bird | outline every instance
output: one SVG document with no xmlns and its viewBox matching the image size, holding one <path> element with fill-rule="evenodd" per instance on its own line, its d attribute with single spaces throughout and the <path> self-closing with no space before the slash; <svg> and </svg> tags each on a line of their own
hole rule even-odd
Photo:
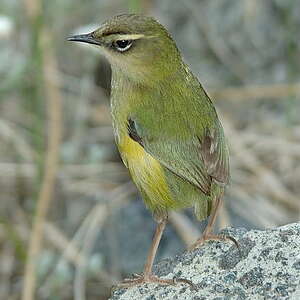
<svg viewBox="0 0 300 300">
<path fill-rule="evenodd" d="M 180 52 L 169 32 L 155 18 L 138 14 L 120 14 L 103 22 L 98 29 L 86 34 L 74 35 L 68 38 L 69 41 L 88 43 L 96 46 L 109 62 L 112 70 L 111 91 L 111 113 L 115 141 L 122 159 L 143 199 L 146 206 L 151 212 L 157 224 L 151 247 L 142 273 L 124 281 L 120 286 L 128 287 L 145 283 L 172 284 L 183 282 L 193 285 L 190 280 L 182 278 L 175 280 L 164 279 L 153 274 L 152 269 L 156 253 L 167 222 L 169 211 L 187 208 L 194 208 L 194 212 L 199 222 L 209 217 L 207 225 L 201 237 L 193 244 L 192 248 L 197 248 L 207 240 L 223 240 L 228 237 L 213 234 L 213 227 L 222 202 L 224 191 L 230 180 L 229 161 L 229 151 L 222 126 L 213 103 L 201 84 L 184 61 Z"/>
</svg>

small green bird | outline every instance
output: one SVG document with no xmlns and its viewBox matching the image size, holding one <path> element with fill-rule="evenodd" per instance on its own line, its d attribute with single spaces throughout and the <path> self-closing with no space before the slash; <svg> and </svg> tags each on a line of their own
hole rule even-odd
<svg viewBox="0 0 300 300">
<path fill-rule="evenodd" d="M 114 17 L 103 23 L 100 28 L 88 34 L 76 35 L 69 38 L 70 41 L 78 41 L 96 45 L 111 63 L 112 71 L 111 109 L 115 139 L 122 158 L 143 198 L 146 205 L 152 212 L 155 219 L 158 223 L 143 274 L 135 278 L 126 281 L 121 285 L 126 287 L 145 282 L 154 282 L 162 284 L 175 284 L 173 280 L 162 279 L 152 274 L 152 267 L 159 243 L 166 224 L 169 210 L 193 207 L 198 220 L 202 220 L 211 216 L 202 237 L 194 244 L 195 248 L 208 239 L 224 239 L 224 237 L 213 235 L 212 230 L 225 188 L 229 180 L 229 155 L 222 127 L 217 115 L 214 105 L 197 79 L 183 61 L 180 52 L 167 30 L 153 18 L 134 14 L 123 14 Z M 176 281 L 191 283 L 183 278 Z"/>
</svg>

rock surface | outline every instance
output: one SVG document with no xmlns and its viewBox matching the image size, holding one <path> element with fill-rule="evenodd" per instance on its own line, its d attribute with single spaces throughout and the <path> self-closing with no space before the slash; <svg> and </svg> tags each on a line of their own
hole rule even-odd
<svg viewBox="0 0 300 300">
<path fill-rule="evenodd" d="M 246 231 L 245 229 L 226 229 L 221 232 L 230 235 L 239 241 L 240 251 L 230 242 L 209 241 L 200 248 L 190 252 L 186 252 L 172 259 L 165 260 L 155 266 L 155 273 L 165 278 L 181 277 L 191 280 L 197 287 L 196 292 L 188 286 L 181 283 L 176 286 L 165 286 L 153 284 L 146 284 L 126 289 L 116 289 L 112 295 L 111 300 L 143 299 L 147 300 L 170 299 L 180 299 L 202 300 L 211 299 L 215 300 L 274 299 L 278 300 L 285 299 L 300 300 L 300 223 L 295 223 L 274 229 L 261 231 L 257 230 Z"/>
</svg>

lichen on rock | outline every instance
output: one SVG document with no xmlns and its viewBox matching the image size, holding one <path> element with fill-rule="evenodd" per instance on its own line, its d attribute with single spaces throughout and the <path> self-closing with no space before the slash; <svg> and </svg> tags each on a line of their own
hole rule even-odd
<svg viewBox="0 0 300 300">
<path fill-rule="evenodd" d="M 170 299 L 213 300 L 275 299 L 279 300 L 283 299 L 300 300 L 300 222 L 273 229 L 263 230 L 250 230 L 229 228 L 222 231 L 238 240 L 240 249 L 229 242 L 223 242 L 209 241 L 200 248 L 190 252 L 186 252 L 171 259 L 165 260 L 155 266 L 154 271 L 157 275 L 167 278 L 181 277 L 191 280 L 197 287 L 197 291 L 192 290 L 189 286 L 182 284 L 175 286 L 165 286 L 153 284 L 146 284 L 126 289 L 115 290 L 110 300 L 131 300 L 135 299 L 146 300 Z"/>
</svg>

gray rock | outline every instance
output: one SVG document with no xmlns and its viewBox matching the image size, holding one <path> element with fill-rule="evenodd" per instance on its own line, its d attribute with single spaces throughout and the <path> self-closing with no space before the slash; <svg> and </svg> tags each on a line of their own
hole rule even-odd
<svg viewBox="0 0 300 300">
<path fill-rule="evenodd" d="M 146 284 L 125 289 L 114 290 L 110 300 L 131 300 L 135 299 L 146 300 L 163 299 L 220 300 L 271 299 L 282 300 L 289 299 L 300 300 L 300 223 L 294 223 L 275 229 L 261 231 L 257 230 L 246 231 L 245 229 L 235 229 L 231 228 L 221 231 L 239 241 L 240 249 L 229 242 L 223 242 L 209 241 L 200 248 L 190 252 L 186 252 L 172 259 L 165 260 L 155 266 L 154 271 L 157 275 L 167 278 L 181 277 L 191 280 L 197 287 L 196 291 L 183 284 L 179 284 L 175 286 L 165 286 L 153 284 Z"/>
</svg>

